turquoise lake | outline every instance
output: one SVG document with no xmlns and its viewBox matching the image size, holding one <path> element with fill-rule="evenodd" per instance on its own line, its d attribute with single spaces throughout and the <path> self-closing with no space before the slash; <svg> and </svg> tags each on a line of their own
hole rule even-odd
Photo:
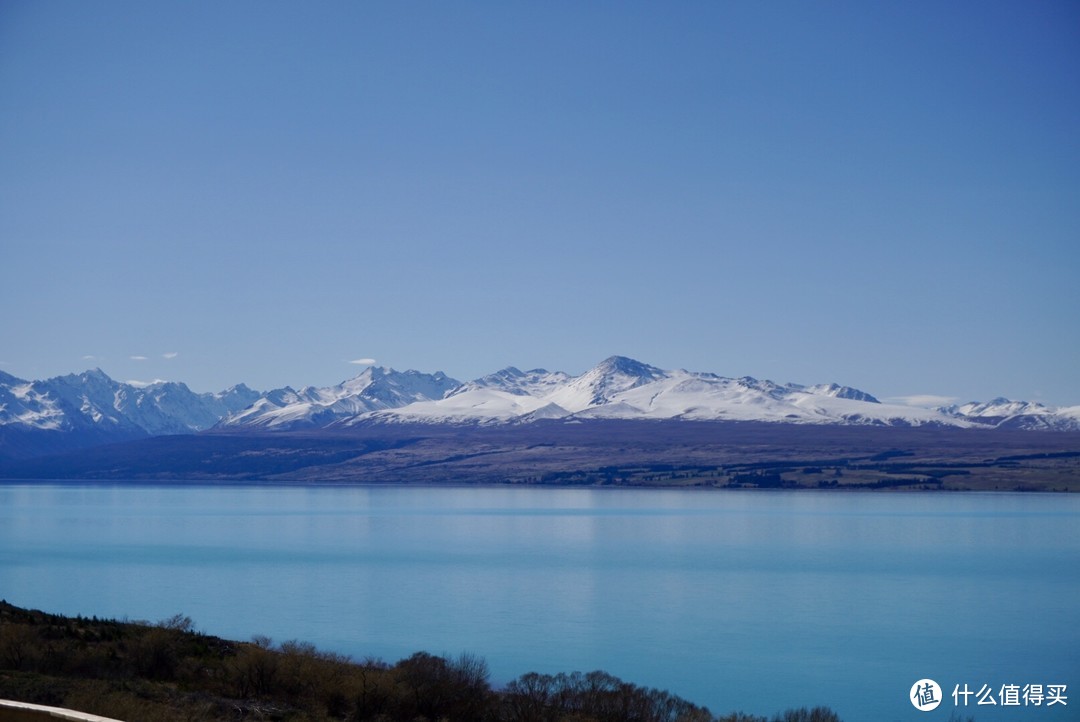
<svg viewBox="0 0 1080 722">
<path fill-rule="evenodd" d="M 0 596 L 12 603 L 59 613 L 156 620 L 182 613 L 192 617 L 200 631 L 232 638 L 300 639 L 359 659 L 373 655 L 392 662 L 421 649 L 438 654 L 476 653 L 488 660 L 495 685 L 525 673 L 603 669 L 633 683 L 670 690 L 718 713 L 737 710 L 768 715 L 789 707 L 828 704 L 846 721 L 945 720 L 955 711 L 980 720 L 1080 720 L 1080 497 L 1030 494 L 782 492 L 484 488 L 166 486 L 15 483 L 0 485 Z M 999 694 L 1005 685 L 1065 685 L 1066 705 L 1004 706 Z M 939 682 L 945 701 L 933 712 L 918 711 L 909 700 L 910 686 L 923 677 Z M 953 706 L 956 686 L 991 689 L 997 705 Z"/>
</svg>

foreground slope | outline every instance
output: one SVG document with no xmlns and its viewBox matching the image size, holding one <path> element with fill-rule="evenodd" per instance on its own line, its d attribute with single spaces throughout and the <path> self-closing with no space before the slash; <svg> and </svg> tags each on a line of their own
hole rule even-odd
<svg viewBox="0 0 1080 722">
<path fill-rule="evenodd" d="M 598 722 L 770 722 L 769 718 L 737 713 L 716 717 L 707 709 L 663 690 L 638 686 L 601 671 L 551 674 L 527 673 L 496 689 L 490 683 L 487 663 L 477 655 L 463 654 L 453 658 L 418 652 L 393 664 L 370 658 L 361 662 L 294 640 L 276 645 L 264 636 L 249 642 L 232 641 L 196 632 L 191 619 L 180 614 L 156 624 L 81 617 L 68 617 L 19 608 L 0 600 L 0 697 L 38 704 L 58 705 L 112 718 L 145 722 L 187 722 L 191 720 L 259 719 L 299 722 L 362 721 L 532 722 L 536 720 L 594 720 Z M 772 722 L 840 722 L 836 714 L 822 707 L 786 711 L 771 718 Z M 16 712 L 0 710 L 1 719 L 28 719 Z"/>
</svg>

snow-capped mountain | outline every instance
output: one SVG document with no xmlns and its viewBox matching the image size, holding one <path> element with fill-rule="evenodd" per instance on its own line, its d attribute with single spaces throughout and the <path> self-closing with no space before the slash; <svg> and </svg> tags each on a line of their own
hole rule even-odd
<svg viewBox="0 0 1080 722">
<path fill-rule="evenodd" d="M 376 411 L 395 408 L 443 397 L 449 392 L 461 386 L 461 382 L 447 377 L 444 373 L 426 374 L 412 370 L 400 372 L 387 368 L 372 366 L 357 376 L 334 386 L 322 388 L 309 387 L 296 391 L 288 387 L 269 392 L 249 407 L 222 420 L 222 427 L 248 427 L 272 429 L 290 429 L 326 426 Z"/>
<path fill-rule="evenodd" d="M 463 384 L 447 395 L 456 395 L 483 388 L 493 389 L 519 396 L 543 396 L 573 378 L 564 372 L 549 372 L 543 369 L 536 369 L 525 372 L 511 366 L 476 380 Z"/>
<path fill-rule="evenodd" d="M 523 373 L 512 367 L 464 385 L 441 398 L 416 403 L 349 420 L 353 424 L 370 420 L 446 422 L 532 421 L 539 418 L 616 418 L 758 421 L 817 423 L 904 425 L 936 424 L 969 427 L 970 421 L 934 410 L 883 404 L 866 392 L 835 384 L 808 386 L 775 383 L 747 377 L 735 379 L 713 374 L 681 370 L 667 371 L 625 357 L 613 356 L 577 377 L 538 370 Z"/>
<path fill-rule="evenodd" d="M 1037 402 L 1015 401 L 1003 397 L 999 397 L 987 402 L 971 402 L 960 405 L 952 405 L 938 408 L 942 413 L 958 418 L 974 419 L 1000 427 L 1031 430 L 1073 430 L 1080 429 L 1080 407 L 1055 408 Z"/>
<path fill-rule="evenodd" d="M 0 374 L 0 425 L 12 424 L 44 430 L 71 431 L 89 427 L 108 428 L 152 435 L 188 433 L 212 427 L 224 417 L 252 404 L 261 395 L 242 384 L 216 394 L 195 394 L 183 383 L 160 381 L 145 385 L 116 382 L 98 368 L 78 375 L 71 374 L 42 381 L 27 382 L 6 374 Z"/>
<path fill-rule="evenodd" d="M 46 433 L 63 445 L 85 445 L 157 435 L 190 433 L 213 428 L 236 430 L 278 430 L 353 426 L 370 423 L 416 422 L 433 423 L 528 423 L 543 419 L 677 419 L 703 421 L 757 421 L 811 424 L 910 426 L 937 425 L 953 427 L 1080 430 L 1080 407 L 1056 408 L 1037 403 L 1003 399 L 930 409 L 882 402 L 864 391 L 833 383 L 804 386 L 745 377 L 731 378 L 704 372 L 665 370 L 625 357 L 613 356 L 578 376 L 538 369 L 522 371 L 512 366 L 464 384 L 440 372 L 431 374 L 372 366 L 353 378 L 331 387 L 281 388 L 261 394 L 241 384 L 216 394 L 196 394 L 181 382 L 156 382 L 148 385 L 116 382 L 99 369 L 40 381 L 25 381 L 0 371 L 0 453 L 17 456 L 42 451 L 35 439 Z"/>
<path fill-rule="evenodd" d="M 999 401 L 942 409 L 883 403 L 865 391 L 834 383 L 812 385 L 782 384 L 750 377 L 730 378 L 712 373 L 664 370 L 626 357 L 612 356 L 579 376 L 539 369 L 523 373 L 513 366 L 463 385 L 444 396 L 349 419 L 343 424 L 356 424 L 371 421 L 478 422 L 529 422 L 539 419 L 561 418 L 569 420 L 589 418 L 675 419 L 710 421 L 749 421 L 857 425 L 936 425 L 957 427 L 1080 430 L 1080 407 L 1062 410 L 1023 401 L 1004 408 Z"/>
<path fill-rule="evenodd" d="M 941 411 L 952 415 L 983 418 L 1006 418 L 1019 415 L 1040 414 L 1052 413 L 1053 409 L 1037 402 L 1019 401 L 1013 401 L 1003 397 L 999 397 L 987 402 L 972 402 L 961 405 L 954 405 L 941 407 Z"/>
<path fill-rule="evenodd" d="M 836 398 L 840 398 L 873 403 L 881 403 L 875 397 L 863 391 L 846 386 L 841 386 L 834 383 L 811 386 L 806 389 L 809 393 L 830 396 Z"/>
</svg>

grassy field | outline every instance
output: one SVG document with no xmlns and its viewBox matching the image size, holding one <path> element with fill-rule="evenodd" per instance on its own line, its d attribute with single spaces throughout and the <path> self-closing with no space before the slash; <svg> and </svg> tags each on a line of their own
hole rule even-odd
<svg viewBox="0 0 1080 722">
<path fill-rule="evenodd" d="M 526 425 L 454 427 L 418 424 L 378 424 L 341 431 L 250 433 L 214 433 L 162 437 L 93 448 L 58 456 L 0 463 L 0 478 L 143 480 L 197 480 L 326 483 L 597 485 L 680 487 L 1075 492 L 1080 490 L 1080 433 L 921 427 L 834 426 L 762 423 L 600 420 L 576 423 L 540 422 Z"/>
</svg>

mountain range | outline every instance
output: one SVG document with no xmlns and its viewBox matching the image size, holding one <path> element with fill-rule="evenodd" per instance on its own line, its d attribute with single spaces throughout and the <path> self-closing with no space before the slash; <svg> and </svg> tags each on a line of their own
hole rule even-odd
<svg viewBox="0 0 1080 722">
<path fill-rule="evenodd" d="M 859 426 L 935 426 L 963 428 L 1080 431 L 1080 406 L 1060 408 L 1034 402 L 1003 399 L 929 408 L 882 402 L 867 392 L 834 383 L 811 385 L 781 384 L 749 377 L 731 378 L 712 373 L 661 369 L 626 357 L 612 356 L 580 375 L 510 367 L 465 383 L 439 372 L 432 374 L 373 366 L 336 386 L 295 390 L 290 386 L 261 393 L 241 384 L 217 393 L 195 393 L 179 382 L 125 383 L 113 380 L 99 369 L 38 381 L 25 381 L 0 371 L 0 455 L 17 458 L 153 436 L 187 434 L 212 429 L 224 431 L 292 431 L 308 429 L 344 429 L 375 424 L 414 423 L 449 425 L 489 425 L 520 424 L 553 419 L 573 423 L 589 419 L 721 421 L 738 421 Z"/>
</svg>

